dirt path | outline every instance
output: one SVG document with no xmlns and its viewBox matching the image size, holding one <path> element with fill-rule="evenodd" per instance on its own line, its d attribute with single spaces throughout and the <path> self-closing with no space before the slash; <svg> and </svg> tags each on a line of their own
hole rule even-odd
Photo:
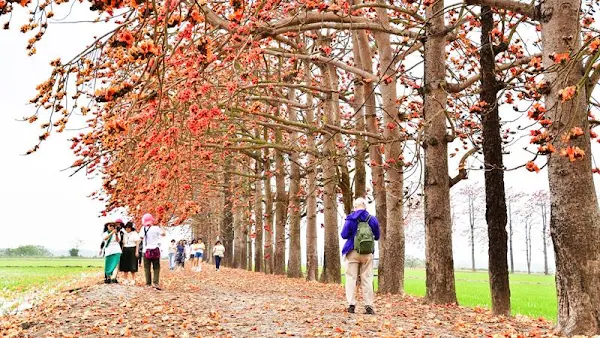
<svg viewBox="0 0 600 338">
<path fill-rule="evenodd" d="M 371 337 L 528 337 L 552 337 L 550 323 L 526 318 L 506 319 L 491 316 L 487 311 L 455 307 L 434 307 L 422 305 L 420 299 L 408 297 L 379 296 L 376 303 L 377 316 L 360 314 L 350 315 L 345 312 L 343 288 L 337 285 L 326 285 L 231 269 L 224 269 L 218 273 L 209 268 L 202 272 L 180 271 L 173 272 L 163 269 L 161 277 L 164 285 L 163 291 L 137 286 L 95 284 L 91 279 L 79 290 L 54 294 L 46 299 L 42 305 L 18 315 L 0 317 L 0 336 L 51 337 L 103 337 L 107 336 L 166 337 L 261 337 L 306 336 Z"/>
</svg>

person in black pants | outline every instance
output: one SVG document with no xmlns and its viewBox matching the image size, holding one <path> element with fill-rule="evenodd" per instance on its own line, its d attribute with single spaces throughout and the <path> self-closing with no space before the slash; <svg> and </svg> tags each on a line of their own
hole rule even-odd
<svg viewBox="0 0 600 338">
<path fill-rule="evenodd" d="M 224 257 L 225 249 L 220 240 L 215 243 L 215 245 L 213 248 L 213 255 L 215 259 L 216 269 L 216 271 L 219 271 L 220 267 L 221 259 Z"/>
<path fill-rule="evenodd" d="M 166 235 L 165 231 L 160 226 L 156 225 L 154 217 L 150 214 L 144 214 L 142 221 L 143 227 L 139 234 L 143 239 L 143 249 L 144 257 L 143 257 L 146 285 L 149 286 L 153 285 L 156 290 L 161 290 L 159 285 L 160 265 L 161 252 L 160 249 L 160 238 Z"/>
</svg>

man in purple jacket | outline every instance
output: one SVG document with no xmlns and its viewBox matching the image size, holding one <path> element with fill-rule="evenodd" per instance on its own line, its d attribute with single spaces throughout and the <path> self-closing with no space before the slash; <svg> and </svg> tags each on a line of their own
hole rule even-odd
<svg viewBox="0 0 600 338">
<path fill-rule="evenodd" d="M 373 308 L 374 297 L 373 284 L 373 254 L 358 254 L 354 247 L 354 239 L 356 235 L 359 222 L 367 221 L 373 233 L 375 240 L 379 240 L 380 234 L 380 230 L 377 218 L 369 214 L 366 210 L 366 203 L 364 198 L 357 198 L 354 202 L 354 212 L 348 215 L 341 233 L 341 237 L 347 240 L 341 253 L 345 258 L 347 264 L 346 273 L 346 281 L 345 288 L 348 305 L 347 311 L 351 314 L 355 312 L 356 303 L 355 294 L 358 277 L 360 271 L 361 286 L 367 314 L 375 314 Z"/>
</svg>

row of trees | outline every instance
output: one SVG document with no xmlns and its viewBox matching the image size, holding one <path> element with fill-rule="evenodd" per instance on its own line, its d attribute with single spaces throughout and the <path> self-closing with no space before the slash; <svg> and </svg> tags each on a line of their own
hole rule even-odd
<svg viewBox="0 0 600 338">
<path fill-rule="evenodd" d="M 341 215 L 350 211 L 354 196 L 372 197 L 382 229 L 379 274 L 380 293 L 403 293 L 406 206 L 422 193 L 424 210 L 427 300 L 431 303 L 455 303 L 450 192 L 479 160 L 484 171 L 490 283 L 494 313 L 510 314 L 507 217 L 503 159 L 513 150 L 515 141 L 530 136 L 529 157 L 521 166 L 535 173 L 547 165 L 552 213 L 549 222 L 557 264 L 556 276 L 559 305 L 558 330 L 565 334 L 600 334 L 600 231 L 597 202 L 592 176 L 591 139 L 598 136 L 590 131 L 598 105 L 593 93 L 600 75 L 600 38 L 593 14 L 599 3 L 570 0 L 548 0 L 532 5 L 509 0 L 468 0 L 446 6 L 443 1 L 228 1 L 95 1 L 90 10 L 99 12 L 99 20 L 112 22 L 111 29 L 70 61 L 53 60 L 51 78 L 38 86 L 38 94 L 30 101 L 39 109 L 27 120 L 34 122 L 42 117 L 42 142 L 54 131 L 63 132 L 69 120 L 81 121 L 78 114 L 85 116 L 85 131 L 73 137 L 72 148 L 78 158 L 72 168 L 101 175 L 105 184 L 94 197 L 106 202 L 107 212 L 123 206 L 136 216 L 149 211 L 168 224 L 197 223 L 205 234 L 219 234 L 229 252 L 235 252 L 231 265 L 301 278 L 301 219 L 306 218 L 307 279 L 340 283 L 340 265 L 338 228 Z M 34 32 L 27 48 L 33 54 L 53 15 L 54 0 L 45 0 L 37 4 L 0 0 L 0 19 L 20 5 L 30 8 L 31 21 L 20 29 Z M 324 251 L 322 273 L 317 277 L 317 229 L 324 227 Z M 254 238 L 255 250 L 250 250 L 248 238 Z M 320 212 L 324 222 L 316 223 Z"/>
<path fill-rule="evenodd" d="M 508 190 L 506 199 L 507 211 L 508 256 L 510 272 L 515 273 L 515 257 L 521 256 L 519 251 L 515 251 L 514 247 L 524 243 L 525 259 L 528 274 L 531 272 L 532 253 L 541 248 L 544 265 L 543 271 L 546 275 L 550 274 L 550 268 L 548 247 L 550 243 L 549 219 L 550 201 L 548 191 L 540 190 L 530 193 L 516 192 Z M 476 270 L 476 259 L 481 249 L 488 246 L 488 238 L 485 220 L 485 197 L 483 187 L 476 184 L 466 184 L 452 192 L 451 198 L 452 212 L 453 233 L 462 238 L 466 238 L 470 249 L 471 267 L 472 272 Z M 419 247 L 423 247 L 425 237 L 424 233 L 422 207 L 418 205 L 405 218 L 407 225 L 407 241 L 412 243 Z M 541 242 L 541 247 L 533 247 L 532 232 L 534 237 L 538 236 L 535 242 Z"/>
<path fill-rule="evenodd" d="M 24 245 L 16 248 L 10 248 L 0 249 L 0 257 L 49 257 L 54 256 L 49 250 L 42 246 L 28 245 Z"/>
</svg>

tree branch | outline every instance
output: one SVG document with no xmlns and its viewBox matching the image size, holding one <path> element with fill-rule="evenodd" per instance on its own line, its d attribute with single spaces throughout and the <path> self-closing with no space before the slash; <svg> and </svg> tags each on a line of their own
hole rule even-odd
<svg viewBox="0 0 600 338">
<path fill-rule="evenodd" d="M 302 59 L 316 61 L 326 64 L 327 63 L 333 64 L 335 66 L 346 71 L 370 80 L 375 81 L 379 81 L 379 77 L 369 72 L 353 66 L 347 64 L 341 61 L 318 54 L 314 54 L 310 55 L 293 53 L 282 52 L 265 49 L 266 50 L 261 51 L 265 54 L 284 57 Z"/>
<path fill-rule="evenodd" d="M 535 21 L 539 21 L 541 16 L 540 10 L 538 6 L 534 6 L 533 2 L 529 4 L 517 1 L 511 0 L 465 0 L 466 5 L 478 5 L 476 6 L 486 5 L 498 9 L 514 12 L 528 17 Z"/>
<path fill-rule="evenodd" d="M 468 177 L 468 173 L 466 167 L 466 160 L 473 154 L 479 150 L 479 147 L 475 146 L 475 147 L 466 152 L 462 157 L 459 163 L 458 169 L 459 171 L 458 175 L 454 177 L 450 177 L 449 186 L 451 188 L 462 180 L 467 178 Z"/>
<path fill-rule="evenodd" d="M 481 76 L 480 74 L 477 74 L 468 79 L 461 83 L 446 83 L 446 91 L 450 93 L 458 93 L 474 84 L 476 82 L 480 80 Z M 537 53 L 530 56 L 523 57 L 515 60 L 515 61 L 498 65 L 494 68 L 496 72 L 501 72 L 511 68 L 517 66 L 529 63 L 533 57 L 541 57 L 541 53 Z"/>
<path fill-rule="evenodd" d="M 323 28 L 361 30 L 365 29 L 375 31 L 380 31 L 400 36 L 406 36 L 415 39 L 420 38 L 420 34 L 416 32 L 408 30 L 401 30 L 393 28 L 386 28 L 381 25 L 374 23 L 363 17 L 347 15 L 343 16 L 330 12 L 308 12 L 303 15 L 298 15 L 274 24 L 269 27 L 264 26 L 257 29 L 263 34 L 270 36 L 276 36 L 284 33 L 305 31 Z"/>
</svg>

